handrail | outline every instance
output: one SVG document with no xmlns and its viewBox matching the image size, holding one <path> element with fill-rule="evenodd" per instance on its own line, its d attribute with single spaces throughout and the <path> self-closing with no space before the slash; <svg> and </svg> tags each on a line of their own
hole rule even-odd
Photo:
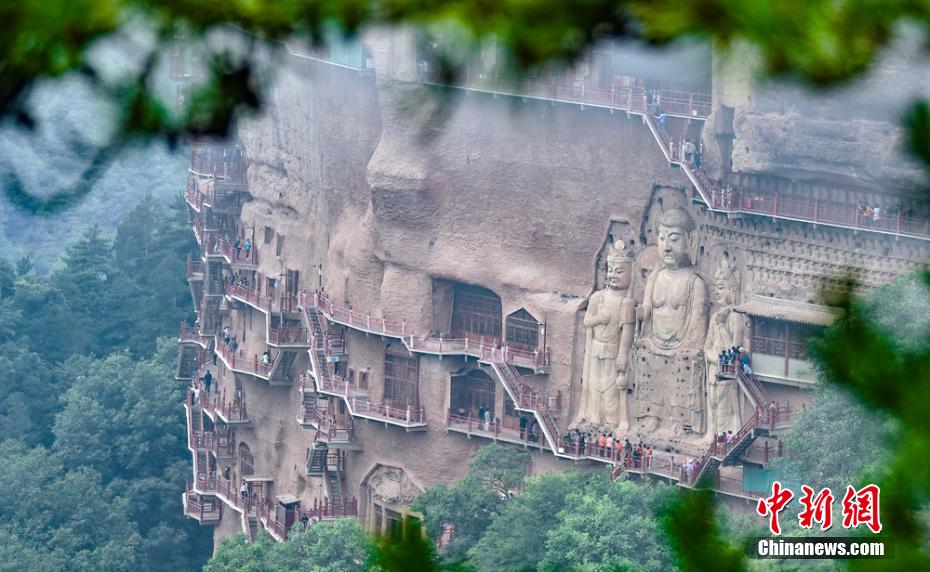
<svg viewBox="0 0 930 572">
<path fill-rule="evenodd" d="M 321 313 L 330 321 L 342 324 L 360 331 L 400 339 L 409 351 L 437 355 L 469 355 L 487 363 L 502 362 L 535 369 L 548 367 L 550 362 L 550 353 L 548 348 L 532 351 L 507 346 L 498 347 L 494 344 L 469 338 L 457 339 L 415 335 L 411 326 L 404 320 L 389 320 L 372 316 L 370 312 L 361 314 L 351 309 L 339 306 L 321 292 L 314 292 L 312 296 L 303 291 L 298 294 L 297 305 L 307 311 L 312 307 Z"/>
</svg>

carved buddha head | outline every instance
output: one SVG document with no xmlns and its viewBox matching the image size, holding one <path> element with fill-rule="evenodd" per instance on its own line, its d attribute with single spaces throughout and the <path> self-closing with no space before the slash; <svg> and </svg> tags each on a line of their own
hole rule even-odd
<svg viewBox="0 0 930 572">
<path fill-rule="evenodd" d="M 693 265 L 692 252 L 697 242 L 697 235 L 693 219 L 685 209 L 680 207 L 675 207 L 664 212 L 659 222 L 657 244 L 660 255 L 666 268 L 672 270 L 687 267 Z"/>
<path fill-rule="evenodd" d="M 631 282 L 632 272 L 632 250 L 622 241 L 617 241 L 611 245 L 607 257 L 607 266 L 606 283 L 608 288 L 619 290 L 623 290 L 629 288 Z"/>
</svg>

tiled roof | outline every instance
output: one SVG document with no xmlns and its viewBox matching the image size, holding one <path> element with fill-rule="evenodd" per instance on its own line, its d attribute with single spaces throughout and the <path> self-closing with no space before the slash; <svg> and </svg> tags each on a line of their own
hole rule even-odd
<svg viewBox="0 0 930 572">
<path fill-rule="evenodd" d="M 750 296 L 749 300 L 737 307 L 736 311 L 755 316 L 820 326 L 830 326 L 841 314 L 841 310 L 822 305 L 781 299 L 754 294 Z"/>
</svg>

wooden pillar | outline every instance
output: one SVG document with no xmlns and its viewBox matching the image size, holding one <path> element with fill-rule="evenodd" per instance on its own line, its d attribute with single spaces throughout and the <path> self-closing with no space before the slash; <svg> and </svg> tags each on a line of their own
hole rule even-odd
<svg viewBox="0 0 930 572">
<path fill-rule="evenodd" d="M 789 371 L 790 342 L 790 322 L 785 321 L 785 335 L 784 356 L 785 360 L 784 367 L 784 375 L 787 379 Z"/>
</svg>

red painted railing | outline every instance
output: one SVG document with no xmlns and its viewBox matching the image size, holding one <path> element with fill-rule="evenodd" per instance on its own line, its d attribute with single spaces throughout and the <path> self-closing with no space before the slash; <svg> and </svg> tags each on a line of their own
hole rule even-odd
<svg viewBox="0 0 930 572">
<path fill-rule="evenodd" d="M 241 349 L 237 352 L 233 352 L 223 340 L 221 336 L 215 335 L 215 350 L 223 360 L 233 370 L 266 378 L 270 375 L 274 360 L 273 358 L 268 364 L 261 363 L 257 355 L 253 356 L 253 360 L 246 359 Z"/>
<path fill-rule="evenodd" d="M 287 327 L 283 327 L 279 325 L 271 325 L 269 328 L 268 339 L 268 343 L 274 345 L 296 345 L 309 346 L 309 333 L 307 329 L 303 328 Z"/>
<path fill-rule="evenodd" d="M 503 438 L 513 442 L 518 442 L 530 446 L 536 446 L 547 448 L 545 439 L 541 434 L 537 440 L 531 440 L 531 433 L 528 428 L 518 429 L 505 427 L 498 421 L 486 422 L 470 415 L 463 416 L 454 413 L 450 410 L 447 415 L 447 427 L 472 434 L 482 435 L 491 438 Z"/>
<path fill-rule="evenodd" d="M 327 497 L 321 500 L 315 498 L 313 506 L 308 511 L 302 511 L 302 515 L 306 516 L 311 520 L 319 520 L 331 518 L 354 517 L 358 517 L 358 503 L 355 497 L 345 503 L 332 503 Z"/>
<path fill-rule="evenodd" d="M 337 322 L 364 332 L 400 338 L 411 352 L 445 355 L 469 355 L 487 362 L 511 363 L 522 367 L 541 368 L 549 366 L 550 356 L 548 348 L 542 350 L 530 351 L 505 346 L 500 348 L 491 343 L 468 338 L 460 339 L 444 339 L 440 337 L 416 336 L 405 320 L 398 321 L 372 317 L 370 312 L 362 314 L 351 309 L 339 306 L 324 294 L 315 292 L 312 296 L 302 291 L 298 297 L 298 305 L 305 308 L 311 303 L 331 321 Z"/>
<path fill-rule="evenodd" d="M 892 216 L 886 216 L 876 220 L 861 213 L 857 205 L 838 201 L 830 201 L 794 194 L 783 193 L 775 191 L 744 191 L 712 182 L 705 177 L 702 181 L 712 209 L 732 213 L 745 213 L 792 219 L 806 222 L 826 224 L 858 230 L 869 231 L 920 238 L 930 238 L 930 222 L 927 218 L 905 217 L 899 212 Z"/>
<path fill-rule="evenodd" d="M 182 322 L 181 325 L 179 340 L 182 342 L 193 342 L 205 347 L 207 347 L 209 343 L 209 339 L 201 335 L 197 329 L 192 326 L 188 326 L 186 322 Z"/>
</svg>

